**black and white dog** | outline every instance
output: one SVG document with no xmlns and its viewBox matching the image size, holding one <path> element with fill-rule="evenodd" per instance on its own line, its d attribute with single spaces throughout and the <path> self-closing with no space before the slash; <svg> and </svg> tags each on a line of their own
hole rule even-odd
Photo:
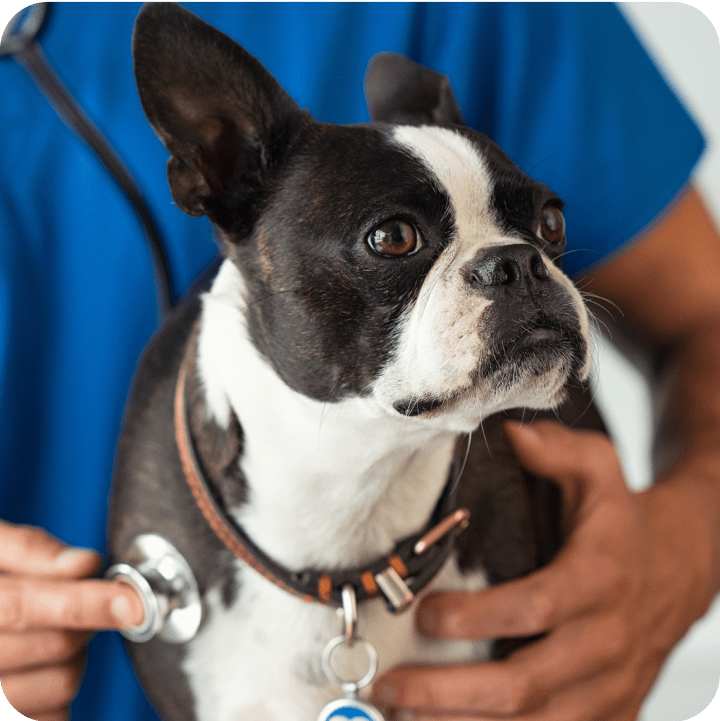
<svg viewBox="0 0 720 721">
<path fill-rule="evenodd" d="M 350 584 L 359 601 L 361 634 L 376 647 L 382 670 L 402 661 L 455 661 L 489 656 L 488 644 L 432 642 L 414 633 L 412 613 L 389 614 L 383 581 L 389 578 L 410 600 L 417 577 L 434 576 L 433 588 L 475 588 L 528 571 L 544 557 L 542 533 L 528 520 L 533 503 L 490 416 L 512 408 L 555 409 L 589 372 L 588 316 L 580 295 L 558 266 L 566 244 L 561 202 L 548 188 L 524 175 L 492 141 L 464 125 L 446 78 L 395 55 L 379 56 L 369 68 L 366 89 L 374 123 L 347 127 L 319 123 L 301 111 L 258 61 L 227 37 L 177 5 L 145 5 L 136 22 L 133 47 L 137 86 L 149 121 L 170 153 L 168 176 L 174 202 L 187 214 L 208 216 L 215 224 L 224 260 L 208 292 L 180 308 L 152 341 L 138 371 L 118 452 L 111 526 L 111 555 L 118 560 L 136 535 L 155 531 L 172 541 L 195 573 L 203 603 L 203 623 L 191 642 L 174 646 L 157 639 L 131 648 L 136 670 L 163 718 L 217 721 L 274 719 L 315 720 L 321 707 L 339 694 L 322 674 L 320 656 L 328 641 L 338 634 L 339 586 Z M 470 525 L 429 572 L 404 539 L 416 541 L 461 505 L 471 510 Z M 178 394 L 187 422 L 187 435 L 213 501 L 200 500 L 177 437 Z M 213 513 L 251 540 L 250 563 L 211 527 Z M 483 422 L 488 445 L 481 432 L 466 440 Z"/>
</svg>

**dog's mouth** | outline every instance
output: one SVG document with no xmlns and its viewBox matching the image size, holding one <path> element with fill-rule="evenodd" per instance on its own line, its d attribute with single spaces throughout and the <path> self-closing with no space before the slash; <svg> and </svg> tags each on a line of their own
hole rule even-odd
<svg viewBox="0 0 720 721">
<path fill-rule="evenodd" d="M 520 368 L 529 365 L 543 368 L 548 362 L 553 363 L 559 354 L 563 354 L 568 351 L 573 352 L 575 344 L 573 333 L 570 329 L 555 323 L 543 322 L 526 329 L 504 341 L 496 342 L 493 352 L 480 365 L 479 378 L 486 378 L 508 367 L 515 367 Z"/>
<path fill-rule="evenodd" d="M 513 378 L 528 375 L 538 376 L 555 370 L 569 374 L 581 366 L 587 349 L 578 327 L 543 318 L 531 327 L 524 329 L 504 342 L 499 343 L 492 354 L 482 362 L 479 368 L 479 378 L 509 381 Z"/>
<path fill-rule="evenodd" d="M 393 408 L 399 413 L 408 417 L 412 417 L 425 414 L 437 409 L 458 396 L 454 395 L 449 398 L 416 398 L 399 401 L 393 404 Z"/>
<path fill-rule="evenodd" d="M 477 392 L 479 384 L 490 384 L 499 391 L 509 392 L 514 387 L 533 378 L 553 373 L 568 381 L 583 365 L 587 351 L 587 345 L 578 328 L 544 319 L 531 327 L 523 330 L 503 343 L 498 343 L 492 353 L 480 363 L 470 384 L 449 395 L 416 397 L 401 400 L 393 404 L 394 411 L 408 417 L 426 415 L 445 409 L 462 397 Z"/>
</svg>

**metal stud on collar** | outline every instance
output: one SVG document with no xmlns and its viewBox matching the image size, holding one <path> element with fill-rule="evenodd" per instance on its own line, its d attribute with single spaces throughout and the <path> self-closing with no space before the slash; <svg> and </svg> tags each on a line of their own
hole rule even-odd
<svg viewBox="0 0 720 721">
<path fill-rule="evenodd" d="M 123 562 L 110 566 L 105 575 L 106 579 L 124 582 L 134 588 L 140 597 L 144 608 L 144 619 L 140 625 L 125 628 L 120 631 L 128 640 L 139 643 L 148 641 L 156 636 L 167 643 L 178 644 L 189 642 L 196 635 L 202 616 L 202 608 L 197 584 L 191 569 L 179 551 L 165 538 L 156 534 L 145 534 L 137 537 L 123 556 Z"/>
</svg>

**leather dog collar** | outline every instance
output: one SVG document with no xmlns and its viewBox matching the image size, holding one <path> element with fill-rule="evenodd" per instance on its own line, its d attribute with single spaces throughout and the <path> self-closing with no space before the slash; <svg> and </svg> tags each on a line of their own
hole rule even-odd
<svg viewBox="0 0 720 721">
<path fill-rule="evenodd" d="M 353 587 L 358 602 L 381 594 L 386 598 L 389 610 L 399 612 L 405 610 L 414 598 L 437 574 L 451 553 L 456 533 L 468 526 L 469 510 L 460 508 L 451 513 L 455 485 L 452 471 L 429 522 L 420 532 L 400 540 L 391 552 L 362 567 L 329 571 L 311 569 L 295 572 L 288 570 L 266 555 L 228 514 L 210 486 L 197 456 L 190 430 L 185 399 L 185 384 L 192 354 L 187 352 L 178 373 L 174 402 L 174 421 L 176 442 L 185 477 L 199 509 L 216 535 L 232 553 L 278 587 L 309 602 L 315 601 L 340 607 L 342 603 L 342 588 L 348 584 Z"/>
</svg>

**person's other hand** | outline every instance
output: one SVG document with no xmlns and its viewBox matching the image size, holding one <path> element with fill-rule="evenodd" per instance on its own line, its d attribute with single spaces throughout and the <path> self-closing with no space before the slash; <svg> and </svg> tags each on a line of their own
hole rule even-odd
<svg viewBox="0 0 720 721">
<path fill-rule="evenodd" d="M 479 664 L 440 666 L 407 666 L 394 669 L 376 682 L 372 699 L 393 718 L 443 721 L 493 719 L 532 721 L 633 721 L 668 652 L 710 604 L 710 548 L 693 523 L 693 508 L 672 484 L 661 483 L 641 494 L 630 493 L 624 481 L 618 459 L 610 441 L 600 434 L 570 430 L 552 422 L 538 422 L 529 427 L 508 422 L 506 430 L 521 463 L 536 474 L 556 481 L 563 490 L 567 542 L 550 565 L 524 578 L 473 593 L 432 593 L 421 602 L 417 616 L 418 629 L 428 636 L 447 639 L 477 639 L 545 635 L 502 660 Z"/>
<path fill-rule="evenodd" d="M 22 714 L 38 721 L 65 721 L 69 715 L 68 708 L 78 691 L 84 668 L 85 648 L 94 630 L 136 625 L 142 622 L 143 609 L 137 594 L 126 584 L 88 579 L 99 570 L 101 559 L 94 551 L 69 547 L 40 529 L 0 522 L 0 685 L 10 704 Z"/>
</svg>

